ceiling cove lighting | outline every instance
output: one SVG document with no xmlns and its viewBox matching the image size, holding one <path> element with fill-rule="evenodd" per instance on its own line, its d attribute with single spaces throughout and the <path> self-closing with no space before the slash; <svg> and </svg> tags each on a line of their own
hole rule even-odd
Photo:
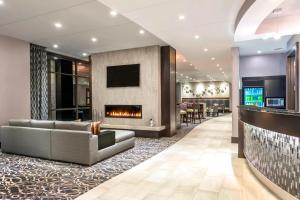
<svg viewBox="0 0 300 200">
<path fill-rule="evenodd" d="M 54 22 L 54 26 L 59 29 L 60 28 L 62 28 L 63 27 L 61 23 L 60 22 L 56 22 L 55 24 Z"/>
<path fill-rule="evenodd" d="M 139 33 L 140 34 L 142 35 L 146 33 L 145 32 L 144 30 L 140 30 Z"/>
<path fill-rule="evenodd" d="M 94 37 L 90 39 L 92 40 L 91 41 L 95 43 L 96 41 L 97 43 L 98 39 Z"/>
<path fill-rule="evenodd" d="M 181 15 L 177 18 L 181 21 L 185 19 L 185 16 L 183 15 Z"/>
<path fill-rule="evenodd" d="M 57 44 L 53 44 L 53 48 L 57 49 L 58 47 L 59 49 L 59 45 Z"/>
<path fill-rule="evenodd" d="M 115 10 L 111 10 L 110 13 L 110 15 L 114 17 L 118 15 L 117 11 Z"/>
</svg>

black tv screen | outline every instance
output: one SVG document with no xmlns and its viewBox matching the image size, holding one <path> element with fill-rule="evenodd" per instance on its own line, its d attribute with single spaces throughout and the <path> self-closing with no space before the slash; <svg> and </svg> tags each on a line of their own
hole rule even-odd
<svg viewBox="0 0 300 200">
<path fill-rule="evenodd" d="M 138 87 L 140 83 L 140 64 L 134 64 L 132 65 L 110 66 L 107 67 L 107 86 L 108 88 L 113 87 Z"/>
</svg>

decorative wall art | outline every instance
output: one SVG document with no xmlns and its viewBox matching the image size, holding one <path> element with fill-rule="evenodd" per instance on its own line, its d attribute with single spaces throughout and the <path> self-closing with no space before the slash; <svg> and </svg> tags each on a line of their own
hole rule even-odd
<svg viewBox="0 0 300 200">
<path fill-rule="evenodd" d="M 192 82 L 190 83 L 186 83 L 182 84 L 182 98 L 229 98 L 230 96 L 230 88 L 229 83 L 225 82 L 204 82 L 198 83 Z"/>
</svg>

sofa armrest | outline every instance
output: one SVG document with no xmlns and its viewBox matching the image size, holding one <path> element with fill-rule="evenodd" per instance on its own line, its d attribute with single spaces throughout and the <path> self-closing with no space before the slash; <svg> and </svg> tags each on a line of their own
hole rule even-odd
<svg viewBox="0 0 300 200">
<path fill-rule="evenodd" d="M 90 138 L 90 144 L 89 148 L 90 154 L 90 165 L 91 165 L 97 162 L 98 161 L 97 159 L 98 143 L 98 136 L 96 135 L 92 135 Z"/>
</svg>

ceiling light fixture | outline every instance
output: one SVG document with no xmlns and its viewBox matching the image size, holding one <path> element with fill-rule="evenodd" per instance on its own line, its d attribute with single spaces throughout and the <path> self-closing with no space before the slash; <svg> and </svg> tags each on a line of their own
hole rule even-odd
<svg viewBox="0 0 300 200">
<path fill-rule="evenodd" d="M 192 62 L 191 64 L 190 62 L 190 66 L 193 66 Z"/>
<path fill-rule="evenodd" d="M 53 47 L 54 48 L 56 49 L 60 46 L 58 44 L 54 44 Z"/>
<path fill-rule="evenodd" d="M 110 15 L 114 17 L 118 15 L 117 11 L 113 10 L 111 12 L 110 10 Z"/>
<path fill-rule="evenodd" d="M 86 53 L 82 53 L 82 56 L 86 57 L 88 54 Z"/>
<path fill-rule="evenodd" d="M 183 62 L 187 62 L 185 58 L 183 61 Z"/>
<path fill-rule="evenodd" d="M 205 47 L 204 52 L 208 52 L 208 49 L 206 48 Z"/>
<path fill-rule="evenodd" d="M 0 5 L 4 5 L 4 1 L 2 0 L 0 0 Z"/>
<path fill-rule="evenodd" d="M 214 61 L 215 59 L 215 57 L 212 57 L 211 60 Z"/>
<path fill-rule="evenodd" d="M 220 64 L 215 65 L 218 67 L 220 67 Z"/>
<path fill-rule="evenodd" d="M 91 41 L 95 43 L 96 41 L 97 43 L 98 39 L 94 37 L 90 39 L 92 40 Z"/>
<path fill-rule="evenodd" d="M 263 51 L 259 50 L 258 49 L 257 54 L 261 54 L 262 52 Z"/>
<path fill-rule="evenodd" d="M 62 28 L 62 24 L 60 22 L 56 22 L 55 24 L 54 22 L 54 26 L 59 29 L 60 28 Z"/>
<path fill-rule="evenodd" d="M 139 32 L 141 35 L 145 34 L 145 31 L 144 30 L 140 30 Z"/>
<path fill-rule="evenodd" d="M 185 16 L 183 15 L 181 15 L 177 18 L 182 21 L 183 20 L 185 19 Z"/>
<path fill-rule="evenodd" d="M 195 39 L 199 39 L 199 35 L 195 35 L 194 37 Z"/>
</svg>

